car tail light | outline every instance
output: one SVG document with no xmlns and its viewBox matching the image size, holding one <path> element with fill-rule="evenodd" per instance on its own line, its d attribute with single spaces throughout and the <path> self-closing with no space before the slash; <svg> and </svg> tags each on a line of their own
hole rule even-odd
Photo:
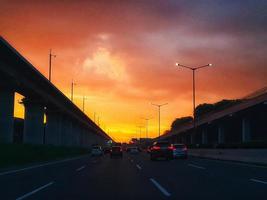
<svg viewBox="0 0 267 200">
<path fill-rule="evenodd" d="M 176 148 L 172 146 L 168 147 L 169 150 L 176 150 Z"/>
<path fill-rule="evenodd" d="M 159 146 L 156 146 L 152 147 L 152 150 L 159 150 L 161 148 Z"/>
</svg>

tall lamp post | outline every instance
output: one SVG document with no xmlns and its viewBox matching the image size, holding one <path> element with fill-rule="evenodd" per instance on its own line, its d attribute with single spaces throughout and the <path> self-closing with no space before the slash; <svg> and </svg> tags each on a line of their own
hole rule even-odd
<svg viewBox="0 0 267 200">
<path fill-rule="evenodd" d="M 161 107 L 168 104 L 169 103 L 159 104 L 155 104 L 151 103 L 151 105 L 158 107 L 158 111 L 159 123 L 159 131 L 158 129 L 159 138 L 160 140 L 160 127 L 161 113 Z"/>
<path fill-rule="evenodd" d="M 142 119 L 146 120 L 146 138 L 148 138 L 148 121 L 152 118 L 144 118 Z"/>
<path fill-rule="evenodd" d="M 51 75 L 52 77 L 52 56 L 54 58 L 57 56 L 52 54 L 52 50 L 50 48 L 49 57 L 49 78 L 48 78 L 51 83 L 51 77 L 52 79 Z"/>
<path fill-rule="evenodd" d="M 192 71 L 193 81 L 193 130 L 195 135 L 196 129 L 196 116 L 195 107 L 196 109 L 195 96 L 196 96 L 195 93 L 195 88 L 196 90 L 195 83 L 195 72 L 200 69 L 207 67 L 212 66 L 212 64 L 207 64 L 202 66 L 196 67 L 191 67 L 187 66 L 177 63 L 175 63 L 176 66 L 180 66 L 181 67 L 186 68 Z"/>
</svg>

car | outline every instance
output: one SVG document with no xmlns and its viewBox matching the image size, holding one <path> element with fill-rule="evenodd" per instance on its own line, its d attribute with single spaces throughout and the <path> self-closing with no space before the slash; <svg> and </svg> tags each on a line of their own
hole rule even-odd
<svg viewBox="0 0 267 200">
<path fill-rule="evenodd" d="M 123 155 L 123 151 L 121 146 L 113 146 L 110 151 L 110 158 L 117 157 L 121 157 L 122 159 Z"/>
<path fill-rule="evenodd" d="M 173 154 L 173 158 L 182 158 L 186 159 L 188 157 L 187 148 L 185 144 L 173 144 L 172 147 Z"/>
<path fill-rule="evenodd" d="M 155 141 L 150 149 L 150 158 L 152 161 L 157 159 L 160 158 L 165 158 L 166 160 L 170 160 L 172 157 L 173 152 L 171 144 L 167 141 L 157 141 L 156 143 Z"/>
<path fill-rule="evenodd" d="M 149 155 L 151 152 L 151 150 L 152 146 L 148 146 L 146 150 Z"/>
<path fill-rule="evenodd" d="M 110 153 L 111 149 L 110 147 L 105 147 L 103 151 L 104 151 L 104 154 L 106 154 Z"/>
<path fill-rule="evenodd" d="M 103 154 L 103 152 L 101 146 L 93 146 L 92 148 L 91 155 L 94 156 L 102 156 Z"/>
<path fill-rule="evenodd" d="M 139 151 L 137 147 L 130 147 L 129 149 L 128 147 L 128 152 L 131 154 L 135 154 L 139 153 Z"/>
</svg>

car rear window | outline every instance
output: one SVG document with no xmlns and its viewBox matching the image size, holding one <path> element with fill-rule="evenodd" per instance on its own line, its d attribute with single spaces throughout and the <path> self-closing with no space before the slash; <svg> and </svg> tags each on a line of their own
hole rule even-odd
<svg viewBox="0 0 267 200">
<path fill-rule="evenodd" d="M 173 146 L 176 148 L 184 148 L 186 146 L 182 144 L 178 144 Z"/>
<path fill-rule="evenodd" d="M 159 142 L 155 144 L 156 146 L 163 147 L 168 147 L 169 145 L 169 143 L 167 142 Z"/>
<path fill-rule="evenodd" d="M 119 147 L 112 147 L 112 150 L 115 151 L 120 151 L 121 148 Z"/>
</svg>

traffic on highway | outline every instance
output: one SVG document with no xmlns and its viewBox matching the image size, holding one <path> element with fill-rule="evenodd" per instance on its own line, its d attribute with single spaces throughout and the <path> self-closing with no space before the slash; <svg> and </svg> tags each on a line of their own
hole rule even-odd
<svg viewBox="0 0 267 200">
<path fill-rule="evenodd" d="M 233 162 L 204 159 L 188 156 L 186 146 L 182 144 L 170 144 L 165 141 L 157 142 L 145 149 L 133 145 L 126 147 L 119 144 L 109 147 L 93 146 L 91 154 L 70 159 L 27 166 L 21 168 L 0 172 L 0 191 L 1 199 L 9 200 L 13 199 L 20 200 L 24 199 L 41 200 L 75 199 L 79 200 L 94 199 L 98 200 L 111 199 L 130 199 L 134 200 L 139 199 L 218 199 L 250 199 L 262 199 L 266 196 L 267 178 L 267 167 Z"/>
<path fill-rule="evenodd" d="M 267 33 L 267 0 L 99 0 L 95 1 L 77 0 L 0 0 L 0 200 L 222 200 L 267 200 Z"/>
</svg>

